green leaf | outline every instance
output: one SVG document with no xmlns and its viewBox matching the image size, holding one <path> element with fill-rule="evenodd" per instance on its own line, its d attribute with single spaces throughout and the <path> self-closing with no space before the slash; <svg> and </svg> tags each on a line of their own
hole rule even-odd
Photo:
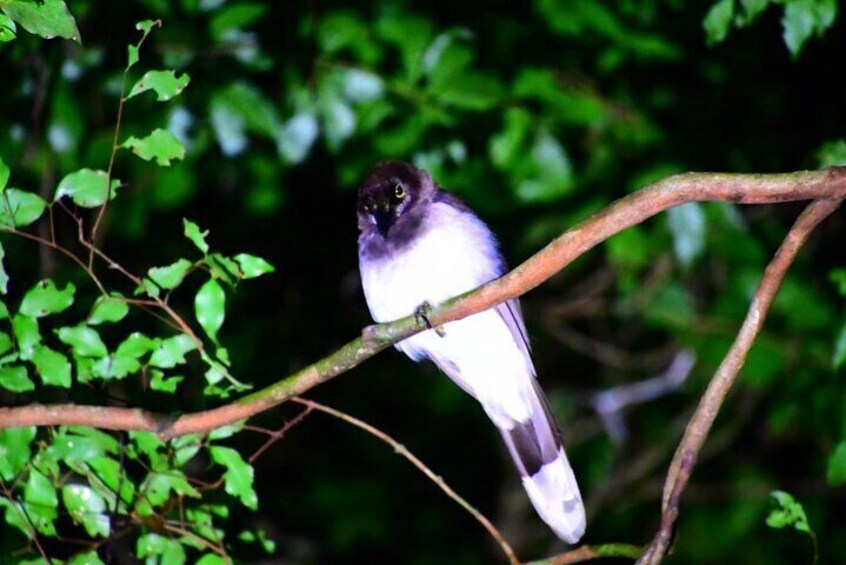
<svg viewBox="0 0 846 565">
<path fill-rule="evenodd" d="M 34 385 L 27 375 L 26 368 L 21 366 L 16 366 L 12 367 L 0 367 L 0 386 L 12 392 L 21 393 L 34 390 Z"/>
<path fill-rule="evenodd" d="M 0 9 L 17 22 L 26 30 L 47 39 L 58 37 L 80 42 L 80 35 L 74 18 L 68 10 L 64 0 L 41 0 L 37 1 L 27 0 L 3 0 L 0 4 Z"/>
<path fill-rule="evenodd" d="M 25 295 L 19 310 L 21 314 L 37 318 L 61 312 L 68 308 L 73 303 L 75 287 L 72 283 L 68 283 L 64 290 L 57 289 L 53 281 L 48 279 L 39 282 L 31 289 Z"/>
<path fill-rule="evenodd" d="M 810 533 L 812 532 L 808 523 L 804 509 L 801 504 L 794 499 L 789 493 L 782 491 L 773 491 L 770 495 L 776 506 L 771 511 L 766 520 L 767 525 L 772 528 L 778 529 L 788 527 L 792 527 L 799 531 Z"/>
<path fill-rule="evenodd" d="M 147 353 L 154 350 L 158 344 L 158 340 L 150 338 L 138 332 L 134 332 L 119 345 L 115 353 L 115 357 L 122 357 L 134 359 L 138 359 Z"/>
<path fill-rule="evenodd" d="M 225 295 L 223 290 L 219 283 L 214 279 L 210 279 L 201 287 L 195 297 L 195 314 L 199 323 L 214 342 L 217 343 L 217 333 L 223 323 L 225 316 Z"/>
<path fill-rule="evenodd" d="M 742 6 L 746 15 L 742 22 L 745 24 L 749 24 L 758 18 L 758 17 L 769 5 L 778 0 L 739 0 Z"/>
<path fill-rule="evenodd" d="M 198 225 L 195 223 L 183 218 L 184 230 L 184 236 L 191 240 L 198 249 L 205 254 L 209 251 L 209 247 L 205 239 L 210 231 L 201 231 Z"/>
<path fill-rule="evenodd" d="M 244 460 L 238 452 L 231 448 L 219 446 L 210 446 L 209 452 L 213 461 L 227 468 L 224 474 L 225 488 L 226 492 L 241 499 L 242 503 L 248 508 L 256 509 L 258 505 L 257 497 L 253 487 L 254 470 L 252 466 Z"/>
<path fill-rule="evenodd" d="M 161 371 L 153 369 L 151 372 L 152 377 L 150 381 L 150 388 L 153 390 L 171 394 L 175 392 L 179 383 L 183 381 L 185 377 L 177 376 L 165 377 L 165 374 Z"/>
<path fill-rule="evenodd" d="M 168 131 L 160 128 L 158 128 L 145 138 L 139 138 L 132 136 L 122 143 L 120 147 L 130 149 L 141 158 L 148 161 L 155 159 L 158 166 L 170 166 L 172 160 L 177 159 L 184 159 L 185 153 L 184 147 L 174 135 Z"/>
<path fill-rule="evenodd" d="M 40 218 L 47 206 L 46 202 L 39 196 L 33 193 L 12 188 L 0 191 L 0 227 L 4 228 L 23 227 L 31 224 Z"/>
<path fill-rule="evenodd" d="M 5 188 L 8 182 L 10 175 L 10 170 L 8 166 L 0 158 L 0 193 Z M 0 25 L 2 25 L 2 20 L 0 20 Z M 0 17 L 1 18 L 4 16 L 0 15 Z"/>
<path fill-rule="evenodd" d="M 13 345 L 12 341 L 9 335 L 4 332 L 0 332 L 0 357 L 12 349 Z"/>
<path fill-rule="evenodd" d="M 196 349 L 196 345 L 189 335 L 185 334 L 180 334 L 161 341 L 153 352 L 149 362 L 152 366 L 165 369 L 172 368 L 179 364 L 185 363 L 185 354 Z"/>
<path fill-rule="evenodd" d="M 62 487 L 62 498 L 65 506 L 74 522 L 82 525 L 90 536 L 107 537 L 110 532 L 110 519 L 106 509 L 106 505 L 102 497 L 90 487 L 77 484 L 72 484 Z"/>
<path fill-rule="evenodd" d="M 4 14 L 0 13 L 0 44 L 14 40 L 16 37 L 16 26 L 13 20 Z M 2 162 L 0 162 L 0 189 L 4 187 L 5 180 L 3 180 Z"/>
<path fill-rule="evenodd" d="M 196 565 L 226 565 L 228 562 L 218 555 L 213 553 L 206 554 L 197 561 Z"/>
<path fill-rule="evenodd" d="M 65 356 L 43 345 L 39 345 L 35 349 L 32 360 L 44 384 L 51 386 L 57 386 L 65 388 L 70 388 L 71 384 L 71 367 L 70 363 Z"/>
<path fill-rule="evenodd" d="M 0 242 L 0 294 L 6 294 L 8 290 L 8 286 L 9 278 L 4 265 L 3 260 L 5 256 L 5 251 L 2 245 L 2 242 Z M 8 312 L 7 312 L 5 317 L 8 317 Z M 5 316 L 0 316 L 1 319 Z"/>
<path fill-rule="evenodd" d="M 107 349 L 96 330 L 87 326 L 80 325 L 73 327 L 65 327 L 57 329 L 57 335 L 62 342 L 70 346 L 74 354 L 81 357 L 105 357 L 108 353 Z"/>
<path fill-rule="evenodd" d="M 200 494 L 187 480 L 181 470 L 171 469 L 164 473 L 151 472 L 144 480 L 139 490 L 145 494 L 145 499 L 139 502 L 139 512 L 146 516 L 154 508 L 159 507 L 166 503 L 170 497 L 172 491 L 178 495 L 199 498 Z"/>
<path fill-rule="evenodd" d="M 84 553 L 80 553 L 72 557 L 67 563 L 67 565 L 105 565 L 98 555 L 95 549 Z"/>
<path fill-rule="evenodd" d="M 166 101 L 180 94 L 190 82 L 190 77 L 185 73 L 177 77 L 175 71 L 171 70 L 156 70 L 145 73 L 143 77 L 136 82 L 127 97 L 129 99 L 150 90 L 156 91 L 158 101 Z"/>
<path fill-rule="evenodd" d="M 722 42 L 727 37 L 734 13 L 734 0 L 720 0 L 712 6 L 703 21 L 703 27 L 706 33 L 707 42 L 709 46 Z"/>
<path fill-rule="evenodd" d="M 839 370 L 845 366 L 846 366 L 846 324 L 840 330 L 837 338 L 835 342 L 834 350 L 832 358 L 832 365 L 835 370 Z"/>
<path fill-rule="evenodd" d="M 0 430 L 0 477 L 5 481 L 13 481 L 16 477 L 29 463 L 32 456 L 30 446 L 36 435 L 36 427 L 14 427 Z"/>
<path fill-rule="evenodd" d="M 40 343 L 41 337 L 38 326 L 37 320 L 31 317 L 19 314 L 14 317 L 12 323 L 13 329 L 21 359 L 25 360 L 29 360 L 34 352 L 34 348 Z"/>
<path fill-rule="evenodd" d="M 107 187 L 108 174 L 104 171 L 84 168 L 67 175 L 59 182 L 53 201 L 57 201 L 64 196 L 69 196 L 74 203 L 81 207 L 90 208 L 98 207 L 115 198 L 120 181 L 115 179 L 111 179 L 111 187 L 107 196 Z"/>
<path fill-rule="evenodd" d="M 256 531 L 248 530 L 243 531 L 239 536 L 239 540 L 249 543 L 259 542 L 266 553 L 271 554 L 275 552 L 276 546 L 275 542 L 268 538 L 266 531 L 263 529 L 257 529 Z"/>
<path fill-rule="evenodd" d="M 121 297 L 104 296 L 100 296 L 96 301 L 86 322 L 89 325 L 96 325 L 104 323 L 113 323 L 122 320 L 128 313 L 129 307 Z"/>
<path fill-rule="evenodd" d="M 245 279 L 254 278 L 269 273 L 274 272 L 275 268 L 271 264 L 259 257 L 242 253 L 235 256 L 234 259 L 236 260 Z"/>
<path fill-rule="evenodd" d="M 58 497 L 55 487 L 49 479 L 37 470 L 31 468 L 24 492 L 24 499 L 28 517 L 37 531 L 44 535 L 55 536 L 56 532 L 53 522 L 58 516 Z"/>
<path fill-rule="evenodd" d="M 189 269 L 194 265 L 186 259 L 180 259 L 173 264 L 163 267 L 157 267 L 151 268 L 148 272 L 149 277 L 160 287 L 166 289 L 174 289 L 181 283 Z"/>
<path fill-rule="evenodd" d="M 839 487 L 846 484 L 846 441 L 841 441 L 836 447 L 829 459 L 826 478 L 828 483 L 831 487 Z"/>
<path fill-rule="evenodd" d="M 807 41 L 814 33 L 820 35 L 833 24 L 837 13 L 837 0 L 792 0 L 786 3 L 782 20 L 784 42 L 794 58 L 798 56 Z"/>
<path fill-rule="evenodd" d="M 222 7 L 219 11 L 216 12 L 209 25 L 209 30 L 212 37 L 217 40 L 222 40 L 226 38 L 227 31 L 238 30 L 245 28 L 258 20 L 267 11 L 267 6 L 261 3 L 255 2 L 243 2 Z"/>
</svg>

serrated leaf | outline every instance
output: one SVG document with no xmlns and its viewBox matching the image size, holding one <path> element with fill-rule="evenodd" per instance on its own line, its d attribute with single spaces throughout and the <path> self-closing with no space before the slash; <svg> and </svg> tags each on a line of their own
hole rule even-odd
<svg viewBox="0 0 846 565">
<path fill-rule="evenodd" d="M 706 15 L 703 21 L 703 27 L 705 31 L 708 45 L 713 45 L 722 42 L 728 34 L 734 13 L 734 0 L 720 0 L 712 6 Z"/>
<path fill-rule="evenodd" d="M 792 527 L 799 531 L 812 533 L 803 507 L 793 496 L 786 492 L 782 491 L 773 491 L 770 495 L 776 506 L 767 517 L 766 522 L 769 527 L 778 529 L 786 527 Z"/>
<path fill-rule="evenodd" d="M 838 487 L 846 484 L 846 440 L 838 444 L 829 459 L 828 464 L 826 477 L 828 484 L 832 487 Z"/>
<path fill-rule="evenodd" d="M 46 202 L 42 198 L 36 194 L 20 190 L 13 188 L 0 191 L 0 227 L 8 228 L 17 227 L 23 227 L 31 224 L 40 218 L 47 206 Z"/>
<path fill-rule="evenodd" d="M 163 267 L 157 267 L 151 268 L 148 272 L 148 276 L 160 287 L 166 289 L 173 289 L 180 285 L 184 277 L 193 264 L 185 259 L 180 259 L 173 264 Z"/>
<path fill-rule="evenodd" d="M 96 301 L 86 322 L 89 325 L 96 325 L 104 323 L 112 323 L 120 321 L 128 314 L 129 308 L 125 301 L 118 297 L 112 297 L 100 296 Z"/>
<path fill-rule="evenodd" d="M 174 367 L 179 364 L 185 363 L 185 354 L 196 349 L 196 345 L 189 335 L 185 334 L 180 334 L 161 341 L 153 352 L 149 364 L 155 367 L 168 369 Z"/>
<path fill-rule="evenodd" d="M 239 498 L 246 507 L 256 509 L 258 505 L 257 497 L 253 487 L 254 470 L 252 466 L 241 457 L 240 453 L 231 448 L 219 446 L 210 446 L 209 452 L 213 461 L 223 466 L 227 469 L 224 474 L 225 488 L 226 492 Z"/>
<path fill-rule="evenodd" d="M 111 179 L 111 187 L 107 194 L 107 186 L 108 174 L 104 171 L 84 168 L 67 175 L 59 182 L 53 201 L 57 201 L 64 196 L 69 196 L 74 203 L 81 207 L 90 208 L 98 207 L 115 198 L 120 181 L 115 179 Z"/>
<path fill-rule="evenodd" d="M 59 36 L 80 43 L 80 35 L 74 19 L 63 0 L 40 0 L 36 2 L 29 0 L 3 0 L 0 4 L 0 8 L 11 18 L 17 22 L 26 30 L 47 39 Z"/>
<path fill-rule="evenodd" d="M 217 343 L 217 333 L 223 323 L 225 316 L 225 294 L 219 283 L 214 279 L 210 279 L 200 288 L 195 297 L 195 313 L 197 320 L 212 340 Z"/>
<path fill-rule="evenodd" d="M 5 481 L 13 481 L 16 477 L 29 463 L 32 456 L 30 446 L 36 435 L 36 427 L 15 427 L 0 430 L 0 477 Z"/>
<path fill-rule="evenodd" d="M 44 384 L 51 386 L 57 386 L 65 388 L 70 388 L 71 384 L 71 365 L 67 358 L 63 355 L 43 345 L 39 345 L 35 349 L 32 360 Z"/>
<path fill-rule="evenodd" d="M 34 385 L 27 375 L 26 368 L 21 366 L 15 366 L 13 367 L 0 367 L 0 387 L 4 388 L 12 392 L 21 393 L 34 390 Z"/>
<path fill-rule="evenodd" d="M 172 160 L 179 159 L 184 159 L 185 153 L 185 149 L 178 139 L 169 131 L 158 128 L 149 135 L 143 138 L 139 138 L 132 136 L 122 143 L 120 147 L 130 149 L 141 158 L 148 161 L 155 159 L 158 166 L 169 166 Z"/>
<path fill-rule="evenodd" d="M 106 347 L 96 330 L 87 326 L 79 325 L 81 326 L 58 328 L 57 335 L 62 342 L 70 346 L 74 354 L 81 357 L 102 357 L 107 356 L 108 352 Z"/>
<path fill-rule="evenodd" d="M 209 247 L 205 239 L 210 231 L 201 231 L 198 225 L 193 222 L 183 218 L 184 230 L 184 234 L 199 250 L 205 254 L 209 251 Z"/>
<path fill-rule="evenodd" d="M 29 360 L 33 354 L 35 346 L 39 344 L 41 337 L 38 325 L 37 320 L 31 317 L 19 314 L 14 317 L 12 322 L 13 330 L 18 346 L 21 360 Z"/>
<path fill-rule="evenodd" d="M 134 332 L 119 345 L 115 353 L 115 357 L 121 357 L 137 359 L 156 348 L 159 342 L 157 339 L 150 338 L 138 332 Z"/>
<path fill-rule="evenodd" d="M 190 82 L 190 78 L 186 72 L 177 77 L 175 71 L 171 70 L 154 70 L 146 73 L 136 82 L 127 97 L 128 99 L 153 89 L 157 96 L 157 101 L 166 101 L 180 94 Z"/>
<path fill-rule="evenodd" d="M 75 484 L 62 487 L 62 498 L 65 506 L 74 522 L 83 526 L 90 536 L 107 537 L 110 532 L 110 519 L 106 509 L 106 504 L 101 496 L 88 486 Z"/>
<path fill-rule="evenodd" d="M 151 371 L 152 377 L 150 381 L 150 388 L 153 390 L 166 393 L 174 393 L 176 390 L 179 383 L 183 381 L 185 377 L 179 376 L 174 376 L 166 377 L 163 372 L 155 369 Z"/>
<path fill-rule="evenodd" d="M 51 279 L 46 279 L 41 281 L 29 290 L 24 297 L 19 310 L 21 314 L 37 318 L 61 312 L 70 307 L 73 302 L 75 290 L 73 283 L 68 283 L 63 290 L 59 290 Z"/>
<path fill-rule="evenodd" d="M 245 279 L 254 278 L 264 274 L 274 272 L 275 268 L 270 263 L 259 257 L 242 253 L 235 256 L 234 259 L 236 260 Z"/>
</svg>

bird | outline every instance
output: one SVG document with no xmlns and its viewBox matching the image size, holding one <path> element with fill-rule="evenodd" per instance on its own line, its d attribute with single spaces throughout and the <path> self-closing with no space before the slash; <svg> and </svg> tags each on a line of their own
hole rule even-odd
<svg viewBox="0 0 846 565">
<path fill-rule="evenodd" d="M 404 161 L 390 160 L 377 163 L 359 186 L 357 206 L 359 272 L 367 305 L 374 322 L 388 322 L 414 314 L 422 317 L 434 305 L 478 287 L 508 272 L 497 239 L 484 222 L 459 198 L 437 186 L 430 174 Z M 463 390 L 476 399 L 500 434 L 522 480 L 522 484 L 539 516 L 563 540 L 573 545 L 583 536 L 586 526 L 585 511 L 580 491 L 560 438 L 559 431 L 546 398 L 538 383 L 519 300 L 513 298 L 482 312 L 423 331 L 394 345 L 414 361 L 429 359 Z"/>
</svg>

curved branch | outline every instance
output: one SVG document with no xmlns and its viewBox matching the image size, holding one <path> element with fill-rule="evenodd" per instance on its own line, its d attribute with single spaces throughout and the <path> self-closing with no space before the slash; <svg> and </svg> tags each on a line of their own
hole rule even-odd
<svg viewBox="0 0 846 565">
<path fill-rule="evenodd" d="M 448 301 L 434 308 L 429 317 L 432 325 L 439 325 L 480 312 L 508 299 L 516 297 L 536 287 L 604 240 L 667 209 L 687 202 L 712 200 L 751 204 L 767 204 L 793 201 L 822 199 L 841 200 L 846 198 L 846 167 L 833 167 L 821 170 L 778 174 L 687 173 L 669 177 L 617 201 L 592 217 L 567 231 L 508 274 L 471 292 Z M 203 432 L 252 416 L 275 406 L 353 368 L 396 342 L 425 329 L 412 315 L 397 321 L 366 328 L 361 337 L 350 342 L 334 353 L 286 378 L 229 404 L 210 410 L 176 416 L 129 408 L 71 405 L 32 405 L 0 409 L 0 427 L 71 424 L 118 430 L 144 430 L 156 432 L 165 438 L 196 432 Z"/>
<path fill-rule="evenodd" d="M 688 483 L 700 451 L 724 400 L 746 360 L 748 353 L 761 330 L 770 307 L 790 266 L 801 248 L 817 225 L 837 209 L 842 202 L 833 200 L 818 200 L 809 205 L 796 221 L 766 269 L 750 305 L 745 319 L 734 342 L 713 377 L 687 427 L 671 463 L 664 488 L 660 529 L 649 548 L 638 563 L 654 565 L 661 562 L 671 543 L 674 525 L 678 516 L 681 497 Z"/>
</svg>

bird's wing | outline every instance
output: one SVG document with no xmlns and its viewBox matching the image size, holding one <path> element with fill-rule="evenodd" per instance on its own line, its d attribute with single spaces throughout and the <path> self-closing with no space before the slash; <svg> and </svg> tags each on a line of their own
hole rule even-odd
<svg viewBox="0 0 846 565">
<path fill-rule="evenodd" d="M 495 310 L 508 328 L 513 338 L 515 343 L 525 358 L 530 374 L 534 376 L 536 374 L 531 357 L 531 347 L 524 321 L 519 300 L 515 298 L 506 301 L 496 306 Z"/>
</svg>

